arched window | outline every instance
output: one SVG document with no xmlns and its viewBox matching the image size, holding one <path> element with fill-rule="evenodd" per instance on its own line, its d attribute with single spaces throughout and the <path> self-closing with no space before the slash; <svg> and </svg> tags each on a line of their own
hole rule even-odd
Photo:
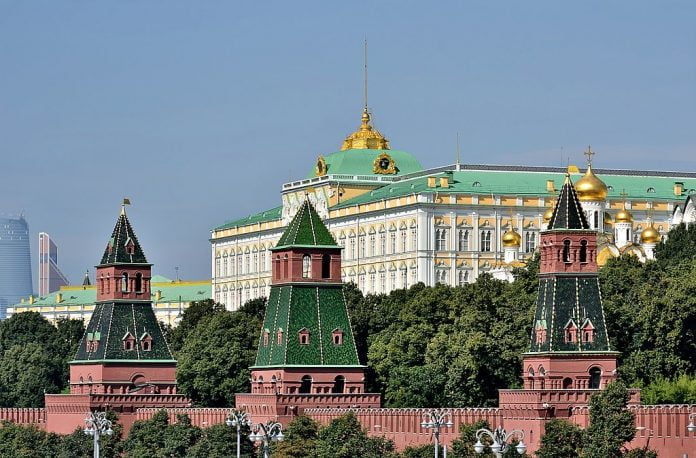
<svg viewBox="0 0 696 458">
<path fill-rule="evenodd" d="M 369 252 L 370 256 L 375 256 L 379 253 L 376 252 L 376 238 L 374 234 L 371 234 L 370 237 L 370 247 Z"/>
<path fill-rule="evenodd" d="M 630 241 L 630 229 L 627 228 L 626 230 L 626 234 L 625 239 L 628 241 Z"/>
<path fill-rule="evenodd" d="M 326 254 L 322 256 L 322 278 L 326 279 L 330 278 L 331 257 L 327 254 Z"/>
<path fill-rule="evenodd" d="M 143 288 L 142 276 L 143 278 L 142 273 L 138 272 L 135 277 L 135 290 L 137 293 L 141 293 L 143 291 L 142 286 Z"/>
<path fill-rule="evenodd" d="M 106 285 L 106 293 L 110 293 L 110 274 L 107 273 L 105 287 Z"/>
<path fill-rule="evenodd" d="M 563 252 L 562 256 L 563 258 L 563 262 L 568 263 L 572 262 L 571 261 L 570 256 L 570 240 L 564 240 L 563 245 Z"/>
<path fill-rule="evenodd" d="M 438 229 L 436 231 L 435 250 L 438 251 L 443 251 L 447 250 L 447 230 L 445 229 Z"/>
<path fill-rule="evenodd" d="M 300 386 L 299 391 L 300 394 L 307 394 L 311 393 L 312 383 L 312 378 L 310 375 L 306 375 L 302 377 Z"/>
<path fill-rule="evenodd" d="M 302 328 L 298 333 L 299 343 L 302 345 L 309 345 L 310 341 L 310 333 L 308 329 L 306 328 Z"/>
<path fill-rule="evenodd" d="M 311 258 L 310 256 L 305 254 L 302 259 L 302 277 L 305 278 L 310 278 L 311 276 Z"/>
<path fill-rule="evenodd" d="M 530 253 L 534 251 L 536 247 L 536 233 L 534 232 L 526 232 L 525 235 L 525 252 Z"/>
<path fill-rule="evenodd" d="M 597 368 L 598 367 L 594 367 L 590 369 L 589 374 L 590 375 L 589 386 L 590 389 L 599 389 L 600 387 L 601 373 L 601 369 Z"/>
<path fill-rule="evenodd" d="M 129 292 L 129 288 L 128 281 L 129 283 L 128 273 L 124 272 L 122 275 L 121 280 L 121 292 L 125 293 Z"/>
<path fill-rule="evenodd" d="M 563 389 L 568 389 L 572 388 L 573 381 L 571 378 L 567 377 L 563 379 Z"/>
<path fill-rule="evenodd" d="M 396 253 L 396 245 L 397 247 L 396 238 L 396 232 L 394 231 L 393 230 L 390 234 L 390 254 L 392 254 Z"/>
<path fill-rule="evenodd" d="M 332 388 L 332 393 L 344 393 L 345 385 L 345 377 L 341 375 L 339 375 L 335 377 L 334 384 Z"/>
<path fill-rule="evenodd" d="M 282 272 L 282 278 L 287 278 L 288 272 L 288 256 L 289 255 L 285 254 L 283 259 Z"/>
<path fill-rule="evenodd" d="M 582 239 L 581 244 L 579 257 L 581 263 L 586 263 L 587 261 L 587 241 Z"/>
<path fill-rule="evenodd" d="M 595 211 L 594 214 L 594 227 L 592 228 L 597 229 L 599 226 L 599 212 Z"/>
</svg>

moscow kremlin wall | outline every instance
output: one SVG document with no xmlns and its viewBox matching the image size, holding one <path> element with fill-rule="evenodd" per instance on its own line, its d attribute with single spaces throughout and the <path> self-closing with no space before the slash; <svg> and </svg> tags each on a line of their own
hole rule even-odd
<svg viewBox="0 0 696 458">
<path fill-rule="evenodd" d="M 400 451 L 408 446 L 432 443 L 432 432 L 421 427 L 425 410 L 381 408 L 381 395 L 364 392 L 364 366 L 360 365 L 342 290 L 340 249 L 311 204 L 306 200 L 273 250 L 272 285 L 255 363 L 251 368 L 251 393 L 236 394 L 236 408 L 247 411 L 255 423 L 276 420 L 286 425 L 296 415 L 306 414 L 324 425 L 351 410 L 370 435 L 392 439 Z M 484 420 L 494 427 L 523 430 L 529 453 L 538 450 L 546 421 L 561 417 L 586 428 L 589 423 L 589 398 L 616 378 L 617 352 L 613 351 L 607 334 L 597 275 L 597 235 L 588 224 L 571 180 L 567 176 L 548 227 L 541 235 L 540 285 L 528 353 L 523 354 L 523 389 L 499 390 L 499 408 L 451 408 L 453 427 L 441 430 L 441 442 L 448 445 L 459 436 L 460 425 Z M 152 310 L 150 299 L 151 265 L 147 261 L 123 208 L 97 270 L 97 304 L 74 360 L 70 362 L 70 395 L 45 395 L 45 408 L 0 408 L 0 419 L 66 434 L 84 426 L 84 418 L 90 410 L 114 410 L 126 433 L 135 421 L 149 419 L 157 410 L 166 409 L 174 423 L 178 414 L 186 413 L 195 425 L 204 427 L 225 422 L 232 409 L 191 407 L 188 398 L 176 392 L 176 364 Z M 696 413 L 696 407 L 685 405 L 641 406 L 639 389 L 630 391 L 629 409 L 635 413 L 637 435 L 628 448 L 650 447 L 666 458 L 696 457 L 696 434 L 687 432 L 688 416 Z"/>
</svg>

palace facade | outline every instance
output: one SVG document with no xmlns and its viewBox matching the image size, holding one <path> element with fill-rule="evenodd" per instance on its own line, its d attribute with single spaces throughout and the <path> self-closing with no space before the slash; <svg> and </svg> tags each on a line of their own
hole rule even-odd
<svg viewBox="0 0 696 458">
<path fill-rule="evenodd" d="M 242 218 L 229 221 L 213 229 L 211 235 L 212 295 L 232 311 L 250 299 L 269 295 L 271 279 L 270 252 L 307 196 L 343 250 L 341 276 L 343 281 L 356 283 L 364 293 L 386 293 L 418 283 L 459 285 L 473 281 L 484 271 L 508 279 L 510 268 L 526 260 L 537 250 L 540 234 L 547 224 L 554 199 L 568 171 L 578 183 L 578 193 L 594 229 L 600 231 L 598 264 L 627 251 L 642 259 L 651 258 L 651 247 L 646 251 L 641 242 L 654 246 L 668 229 L 675 205 L 696 188 L 696 174 L 624 169 L 587 169 L 583 174 L 575 165 L 567 168 L 468 164 L 459 163 L 425 170 L 416 157 L 405 151 L 391 149 L 388 140 L 371 126 L 371 114 L 365 108 L 359 129 L 347 137 L 339 151 L 319 156 L 305 177 L 282 185 L 279 206 Z M 588 160 L 595 153 L 587 150 Z"/>
</svg>

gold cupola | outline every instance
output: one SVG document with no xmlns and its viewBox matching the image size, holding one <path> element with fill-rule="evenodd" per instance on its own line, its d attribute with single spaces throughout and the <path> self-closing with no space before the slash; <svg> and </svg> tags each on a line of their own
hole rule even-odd
<svg viewBox="0 0 696 458">
<path fill-rule="evenodd" d="M 661 236 L 659 232 L 653 225 L 652 221 L 650 221 L 649 226 L 641 232 L 640 237 L 641 244 L 655 244 L 661 242 Z"/>
<path fill-rule="evenodd" d="M 511 226 L 503 235 L 502 240 L 503 247 L 512 247 L 519 248 L 521 244 L 522 239 L 519 233 L 515 231 L 514 227 Z"/>
<path fill-rule="evenodd" d="M 595 154 L 588 145 L 588 150 L 584 153 L 588 158 L 588 166 L 585 174 L 574 184 L 579 200 L 583 202 L 588 201 L 597 202 L 606 200 L 608 193 L 608 188 L 605 183 L 596 176 L 592 170 L 591 161 L 592 156 Z"/>
<path fill-rule="evenodd" d="M 616 215 L 614 219 L 615 223 L 632 223 L 633 221 L 633 216 L 630 211 L 626 209 L 625 204 L 624 205 L 623 209 L 619 211 Z"/>
<path fill-rule="evenodd" d="M 381 133 L 372 127 L 371 122 L 371 117 L 367 107 L 365 107 L 362 114 L 360 127 L 354 132 L 347 136 L 342 145 L 341 151 L 352 149 L 362 149 L 385 150 L 390 150 L 389 142 Z"/>
</svg>

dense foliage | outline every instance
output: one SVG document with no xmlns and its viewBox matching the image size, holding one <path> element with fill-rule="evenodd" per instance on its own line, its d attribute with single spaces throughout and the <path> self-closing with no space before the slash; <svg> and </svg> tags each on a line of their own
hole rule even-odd
<svg viewBox="0 0 696 458">
<path fill-rule="evenodd" d="M 235 393 L 250 392 L 250 367 L 255 359 L 265 303 L 262 298 L 245 303 L 238 311 L 229 312 L 222 308 L 212 305 L 212 300 L 202 304 L 195 304 L 191 314 L 187 315 L 188 309 L 184 314 L 182 321 L 188 330 L 181 338 L 183 344 L 177 353 L 177 382 L 181 393 L 185 394 L 197 405 L 209 407 L 232 406 Z M 172 333 L 179 334 L 178 327 Z"/>
<path fill-rule="evenodd" d="M 696 376 L 681 375 L 676 380 L 660 379 L 652 382 L 641 390 L 641 399 L 642 403 L 647 405 L 664 404 L 696 404 Z"/>
<path fill-rule="evenodd" d="M 560 419 L 555 419 L 545 424 L 545 432 L 541 439 L 541 446 L 536 453 L 538 458 L 577 458 L 581 457 L 584 435 L 584 431 L 578 426 L 566 420 Z"/>
<path fill-rule="evenodd" d="M 57 393 L 67 387 L 69 374 L 68 361 L 73 358 L 84 330 L 84 323 L 80 320 L 60 319 L 55 327 L 37 312 L 26 312 L 14 315 L 0 322 L 0 407 L 41 407 L 44 403 L 44 393 Z"/>
</svg>

